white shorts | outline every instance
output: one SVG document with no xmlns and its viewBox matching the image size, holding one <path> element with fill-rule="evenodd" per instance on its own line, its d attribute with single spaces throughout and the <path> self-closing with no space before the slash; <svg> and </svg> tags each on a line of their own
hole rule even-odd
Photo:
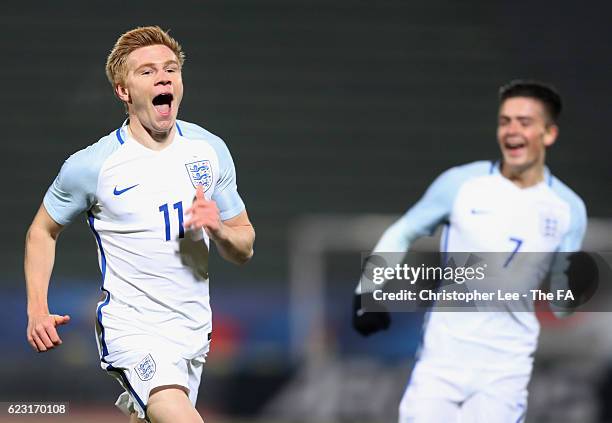
<svg viewBox="0 0 612 423">
<path fill-rule="evenodd" d="M 524 422 L 527 406 L 527 386 L 530 376 L 530 372 L 521 371 L 469 369 L 456 366 L 441 367 L 419 361 L 415 366 L 399 407 L 399 423 L 519 423 Z"/>
<path fill-rule="evenodd" d="M 125 390 L 116 401 L 116 406 L 128 416 L 136 412 L 139 418 L 146 418 L 146 409 L 150 393 L 155 387 L 170 385 L 178 385 L 186 388 L 191 403 L 195 406 L 203 367 L 210 345 L 209 339 L 203 354 L 192 358 L 185 358 L 176 347 L 164 340 L 149 338 L 144 334 L 137 337 L 146 339 L 137 346 L 132 345 L 128 348 L 119 349 L 107 344 L 107 355 L 101 354 L 101 366 L 107 373 L 118 381 Z"/>
</svg>

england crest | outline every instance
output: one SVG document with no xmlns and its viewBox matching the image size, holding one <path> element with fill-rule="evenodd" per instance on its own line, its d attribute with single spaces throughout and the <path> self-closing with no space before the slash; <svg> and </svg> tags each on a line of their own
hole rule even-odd
<svg viewBox="0 0 612 423">
<path fill-rule="evenodd" d="M 144 359 L 137 364 L 134 368 L 139 377 L 143 381 L 147 381 L 151 379 L 154 375 L 156 371 L 156 366 L 155 362 L 149 353 Z"/>
<path fill-rule="evenodd" d="M 557 237 L 559 230 L 559 221 L 557 217 L 552 215 L 545 215 L 541 214 L 540 217 L 540 232 L 542 236 L 547 237 Z"/>
<path fill-rule="evenodd" d="M 201 160 L 191 163 L 185 164 L 189 176 L 192 183 L 195 189 L 199 185 L 203 186 L 203 189 L 205 192 L 211 187 L 213 179 L 212 167 L 209 160 Z"/>
</svg>

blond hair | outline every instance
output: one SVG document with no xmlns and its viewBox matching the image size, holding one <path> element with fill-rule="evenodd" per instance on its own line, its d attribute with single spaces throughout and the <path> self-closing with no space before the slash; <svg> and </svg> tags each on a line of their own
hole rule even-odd
<svg viewBox="0 0 612 423">
<path fill-rule="evenodd" d="M 130 53 L 139 48 L 155 45 L 163 45 L 171 49 L 178 59 L 180 66 L 184 64 L 185 55 L 180 44 L 165 31 L 158 26 L 149 26 L 145 27 L 138 27 L 123 34 L 119 37 L 108 57 L 106 63 L 106 75 L 113 88 L 118 84 L 124 84 L 127 76 L 127 58 Z"/>
</svg>

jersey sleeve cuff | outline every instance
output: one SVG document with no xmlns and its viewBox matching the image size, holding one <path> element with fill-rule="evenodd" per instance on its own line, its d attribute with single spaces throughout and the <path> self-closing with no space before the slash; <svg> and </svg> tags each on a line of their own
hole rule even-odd
<svg viewBox="0 0 612 423">
<path fill-rule="evenodd" d="M 61 212 L 53 207 L 51 200 L 50 202 L 46 194 L 43 200 L 43 205 L 49 215 L 54 221 L 60 225 L 64 226 L 70 223 L 70 220 L 62 216 Z"/>
<path fill-rule="evenodd" d="M 245 208 L 244 204 L 240 204 L 228 210 L 226 210 L 220 213 L 220 217 L 222 221 L 225 221 L 237 216 L 238 215 L 242 212 Z"/>
</svg>

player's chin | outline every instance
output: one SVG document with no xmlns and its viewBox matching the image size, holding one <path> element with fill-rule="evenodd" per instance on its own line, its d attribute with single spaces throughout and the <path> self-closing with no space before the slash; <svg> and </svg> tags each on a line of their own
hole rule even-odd
<svg viewBox="0 0 612 423">
<path fill-rule="evenodd" d="M 160 116 L 157 112 L 155 116 L 152 120 L 152 129 L 157 132 L 162 133 L 167 132 L 172 129 L 175 124 L 176 119 L 176 115 L 172 114 L 167 116 Z"/>
<path fill-rule="evenodd" d="M 514 152 L 506 151 L 503 151 L 504 164 L 508 166 L 517 167 L 521 167 L 526 165 L 528 161 L 526 155 L 522 154 L 518 155 Z"/>
</svg>

